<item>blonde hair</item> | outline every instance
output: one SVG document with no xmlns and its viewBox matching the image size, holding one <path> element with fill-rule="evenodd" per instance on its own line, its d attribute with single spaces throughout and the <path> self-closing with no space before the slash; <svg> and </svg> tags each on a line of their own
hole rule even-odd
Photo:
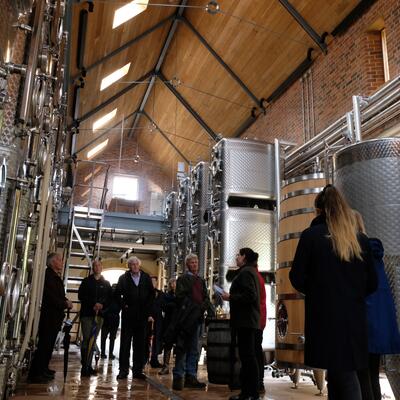
<svg viewBox="0 0 400 400">
<path fill-rule="evenodd" d="M 367 234 L 364 222 L 361 213 L 354 209 L 352 210 L 356 221 L 357 231 L 366 235 Z"/>
<path fill-rule="evenodd" d="M 355 215 L 344 198 L 336 188 L 331 185 L 327 185 L 322 192 L 318 194 L 315 200 L 315 207 L 321 211 L 321 215 L 325 216 L 327 224 L 334 250 L 338 257 L 343 261 L 349 262 L 354 258 L 362 259 L 362 251 L 357 236 L 358 229 Z"/>
</svg>

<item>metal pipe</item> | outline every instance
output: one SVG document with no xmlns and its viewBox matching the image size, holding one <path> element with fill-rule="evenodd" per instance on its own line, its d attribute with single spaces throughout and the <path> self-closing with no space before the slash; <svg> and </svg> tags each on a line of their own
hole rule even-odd
<svg viewBox="0 0 400 400">
<path fill-rule="evenodd" d="M 44 17 L 45 0 L 38 0 L 35 8 L 35 12 L 33 28 L 29 50 L 29 56 L 24 85 L 24 88 L 21 103 L 19 117 L 22 121 L 27 122 L 30 115 L 30 107 L 32 99 L 32 95 L 34 80 L 36 73 L 39 52 L 39 48 L 42 31 L 42 25 Z"/>
<path fill-rule="evenodd" d="M 353 111 L 354 127 L 354 141 L 356 142 L 360 142 L 362 133 L 361 132 L 361 120 L 360 103 L 361 99 L 360 96 L 354 95 L 356 96 L 352 96 Z"/>
<path fill-rule="evenodd" d="M 279 221 L 280 217 L 280 192 L 281 178 L 280 151 L 280 144 L 279 139 L 275 139 L 274 141 L 275 163 L 275 187 L 276 195 L 275 193 L 276 203 L 276 209 L 277 221 Z"/>
</svg>

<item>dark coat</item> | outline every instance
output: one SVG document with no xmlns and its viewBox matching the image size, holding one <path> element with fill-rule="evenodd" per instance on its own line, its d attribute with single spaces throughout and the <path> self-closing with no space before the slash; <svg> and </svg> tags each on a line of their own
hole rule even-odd
<svg viewBox="0 0 400 400">
<path fill-rule="evenodd" d="M 289 277 L 292 284 L 297 290 L 305 295 L 305 364 L 310 367 L 335 370 L 350 371 L 368 367 L 368 351 L 365 297 L 377 289 L 377 278 L 374 268 L 373 261 L 368 239 L 365 235 L 359 235 L 359 242 L 362 249 L 363 260 L 356 259 L 351 262 L 341 261 L 335 253 L 330 239 L 327 225 L 324 218 L 318 217 L 313 220 L 310 228 L 306 229 L 301 235 Z"/>
<path fill-rule="evenodd" d="M 99 303 L 103 305 L 103 310 L 106 309 L 110 302 L 111 301 L 112 291 L 110 283 L 102 276 L 96 280 L 93 274 L 83 279 L 78 292 L 78 297 L 81 303 L 80 317 L 90 317 L 95 316 L 95 312 L 93 308 L 96 303 Z M 103 315 L 103 311 L 99 311 L 98 315 L 101 316 Z"/>
<path fill-rule="evenodd" d="M 45 320 L 47 325 L 50 324 L 55 327 L 61 328 L 61 325 L 65 315 L 64 311 L 67 307 L 67 299 L 65 296 L 63 282 L 59 275 L 51 268 L 47 266 L 45 273 L 45 277 L 42 301 L 41 310 L 41 325 L 43 320 Z"/>
<path fill-rule="evenodd" d="M 252 266 L 244 266 L 239 269 L 239 273 L 235 277 L 232 282 L 230 289 L 230 323 L 233 328 L 245 328 L 260 329 L 260 283 L 256 267 Z"/>
<path fill-rule="evenodd" d="M 150 315 L 153 307 L 155 292 L 150 276 L 141 270 L 140 275 L 139 286 L 135 285 L 132 278 L 131 272 L 127 271 L 119 278 L 117 286 L 115 290 L 115 298 L 122 310 L 122 319 L 126 319 L 135 322 L 145 323 Z"/>
<path fill-rule="evenodd" d="M 368 331 L 368 344 L 370 353 L 381 354 L 400 354 L 400 335 L 396 319 L 396 312 L 392 294 L 385 271 L 383 260 L 384 249 L 382 243 L 379 239 L 373 239 L 369 239 L 374 259 L 374 264 L 378 279 L 378 288 L 376 292 L 367 297 L 366 301 L 367 307 Z"/>
</svg>

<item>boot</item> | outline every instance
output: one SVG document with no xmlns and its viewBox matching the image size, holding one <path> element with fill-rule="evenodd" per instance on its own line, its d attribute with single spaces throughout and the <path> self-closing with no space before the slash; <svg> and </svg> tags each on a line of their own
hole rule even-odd
<svg viewBox="0 0 400 400">
<path fill-rule="evenodd" d="M 174 375 L 173 380 L 172 389 L 175 390 L 179 391 L 183 390 L 184 384 L 183 377 L 175 376 Z"/>
<path fill-rule="evenodd" d="M 163 366 L 161 370 L 159 371 L 159 375 L 165 375 L 169 374 L 170 370 L 169 369 L 169 365 L 171 354 L 171 349 L 167 350 L 164 350 L 163 362 Z"/>
<path fill-rule="evenodd" d="M 206 384 L 203 382 L 198 381 L 197 377 L 192 375 L 186 375 L 185 378 L 184 387 L 189 388 L 198 389 L 202 389 L 206 387 Z"/>
</svg>

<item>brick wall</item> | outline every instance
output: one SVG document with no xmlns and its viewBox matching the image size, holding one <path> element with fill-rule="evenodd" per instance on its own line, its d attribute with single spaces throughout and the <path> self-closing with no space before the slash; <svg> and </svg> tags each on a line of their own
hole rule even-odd
<svg viewBox="0 0 400 400">
<path fill-rule="evenodd" d="M 319 53 L 311 68 L 313 95 L 313 112 L 315 120 L 315 133 L 317 134 L 333 122 L 352 109 L 352 95 L 360 94 L 366 96 L 370 95 L 384 83 L 381 42 L 379 30 L 384 26 L 387 34 L 387 50 L 389 63 L 390 77 L 393 78 L 400 74 L 400 0 L 378 0 L 356 21 L 344 32 L 328 39 L 328 55 Z M 304 142 L 302 83 L 299 79 L 279 99 L 268 108 L 266 115 L 262 115 L 242 136 L 270 141 L 277 137 L 300 144 Z"/>
<path fill-rule="evenodd" d="M 123 160 L 120 165 L 118 161 L 120 153 L 120 146 L 116 143 L 110 143 L 104 151 L 93 159 L 98 161 L 107 160 L 107 164 L 110 166 L 108 184 L 109 189 L 106 200 L 107 208 L 111 205 L 110 210 L 115 211 L 133 213 L 146 214 L 150 214 L 150 200 L 152 192 L 162 193 L 170 189 L 171 185 L 171 179 L 165 175 L 160 166 L 153 162 L 140 146 L 138 150 L 140 157 L 139 162 L 135 163 L 134 158 L 136 151 L 136 140 L 125 138 L 121 158 Z M 139 180 L 139 198 L 137 202 L 131 203 L 125 201 L 113 200 L 111 195 L 113 177 L 119 174 L 137 176 Z M 84 179 L 92 172 L 91 167 L 87 165 L 83 164 L 78 167 L 77 182 L 84 183 Z M 75 192 L 74 203 L 84 205 L 88 199 L 88 195 L 81 196 L 88 188 L 78 187 Z M 104 167 L 95 175 L 93 186 L 97 186 L 102 187 L 104 184 L 105 172 Z M 93 193 L 96 202 L 93 206 L 97 207 L 101 194 L 101 190 L 94 190 Z M 90 183 L 89 179 L 86 184 Z"/>
</svg>

